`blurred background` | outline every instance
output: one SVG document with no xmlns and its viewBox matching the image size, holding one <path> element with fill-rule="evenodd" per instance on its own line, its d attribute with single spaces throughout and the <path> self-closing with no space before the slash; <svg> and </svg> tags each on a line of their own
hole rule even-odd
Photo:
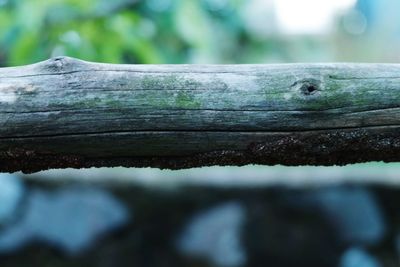
<svg viewBox="0 0 400 267">
<path fill-rule="evenodd" d="M 297 0 L 106 0 L 0 0 L 0 61 L 3 66 L 11 66 L 31 63 L 47 59 L 52 56 L 67 55 L 87 60 L 114 63 L 235 63 L 325 62 L 346 61 L 369 62 L 399 62 L 400 54 L 397 48 L 400 40 L 400 3 L 396 0 Z"/>
<path fill-rule="evenodd" d="M 205 266 L 228 267 L 253 266 L 304 266 L 373 267 L 400 266 L 400 164 L 369 163 L 340 167 L 288 167 L 278 166 L 214 167 L 175 171 L 126 168 L 74 170 L 53 170 L 27 175 L 19 173 L 0 175 L 0 266 L 146 266 Z M 34 63 L 55 56 L 65 55 L 98 62 L 140 64 L 164 63 L 217 64 L 318 62 L 400 62 L 400 1 L 396 0 L 105 0 L 0 0 L 0 66 L 5 67 Z"/>
</svg>

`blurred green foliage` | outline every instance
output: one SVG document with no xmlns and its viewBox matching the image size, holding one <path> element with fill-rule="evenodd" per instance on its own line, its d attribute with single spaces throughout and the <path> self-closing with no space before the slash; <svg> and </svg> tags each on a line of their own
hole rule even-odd
<svg viewBox="0 0 400 267">
<path fill-rule="evenodd" d="M 373 35 L 361 34 L 357 35 L 346 33 L 340 13 L 337 19 L 335 29 L 320 35 L 291 35 L 280 31 L 276 18 L 276 14 L 272 0 L 0 0 L 0 66 L 13 66 L 27 64 L 44 60 L 54 56 L 65 55 L 91 61 L 114 63 L 172 63 L 235 63 L 328 62 L 340 61 L 379 62 L 398 62 L 399 56 L 397 51 L 398 41 L 383 35 L 382 27 L 375 27 L 383 38 L 377 38 Z M 347 28 L 355 26 L 344 21 Z"/>
<path fill-rule="evenodd" d="M 248 62 L 273 48 L 273 43 L 257 40 L 243 26 L 242 17 L 240 11 L 246 0 L 88 0 L 0 0 L 0 62 L 2 66 L 26 64 L 46 59 L 52 56 L 65 55 L 92 61 L 119 63 L 233 63 Z"/>
</svg>

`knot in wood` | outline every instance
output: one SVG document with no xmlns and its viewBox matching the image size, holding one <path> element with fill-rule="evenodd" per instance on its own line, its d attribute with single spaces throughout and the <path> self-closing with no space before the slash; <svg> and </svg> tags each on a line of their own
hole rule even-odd
<svg viewBox="0 0 400 267">
<path fill-rule="evenodd" d="M 63 72 L 73 70 L 78 64 L 79 66 L 80 61 L 69 57 L 63 56 L 59 56 L 50 59 L 46 61 L 44 61 L 44 66 L 43 66 L 45 70 L 53 72 Z"/>
<path fill-rule="evenodd" d="M 307 78 L 309 79 L 305 79 L 298 81 L 295 82 L 292 87 L 294 87 L 298 89 L 302 94 L 307 96 L 310 95 L 316 94 L 317 92 L 321 90 L 321 81 L 315 79 Z"/>
<path fill-rule="evenodd" d="M 49 60 L 48 61 L 48 68 L 53 70 L 55 71 L 64 69 L 63 68 L 65 64 L 66 66 L 67 60 L 68 58 L 61 56 L 57 57 L 55 57 Z"/>
</svg>

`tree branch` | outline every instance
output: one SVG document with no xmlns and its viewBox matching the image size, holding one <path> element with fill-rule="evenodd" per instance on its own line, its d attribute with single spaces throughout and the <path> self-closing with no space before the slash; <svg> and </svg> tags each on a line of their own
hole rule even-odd
<svg viewBox="0 0 400 267">
<path fill-rule="evenodd" d="M 306 64 L 260 65 L 116 65 L 93 63 L 65 57 L 59 57 L 32 65 L 0 69 L 0 171 L 20 171 L 31 172 L 51 168 L 106 166 L 149 166 L 173 169 L 213 165 L 277 164 L 294 165 L 330 165 L 372 161 L 400 161 L 400 66 L 387 64 Z"/>
</svg>

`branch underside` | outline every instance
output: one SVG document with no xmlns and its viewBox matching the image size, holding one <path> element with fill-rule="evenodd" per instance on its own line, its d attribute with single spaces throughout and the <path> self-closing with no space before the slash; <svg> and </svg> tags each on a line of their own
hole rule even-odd
<svg viewBox="0 0 400 267">
<path fill-rule="evenodd" d="M 339 165 L 370 161 L 400 161 L 400 66 L 383 64 L 317 64 L 201 66 L 191 65 L 115 65 L 92 63 L 69 58 L 56 58 L 41 63 L 20 67 L 0 69 L 0 171 L 12 172 L 17 171 L 32 172 L 53 168 L 111 167 L 115 166 L 138 167 L 154 167 L 175 169 L 215 165 L 275 164 L 294 165 Z"/>
<path fill-rule="evenodd" d="M 81 136 L 29 138 L 19 138 L 0 154 L 0 169 L 7 172 L 22 171 L 28 173 L 54 168 L 118 167 L 151 167 L 175 169 L 217 165 L 230 165 L 241 166 L 249 164 L 258 164 L 271 165 L 280 164 L 292 166 L 303 165 L 341 165 L 371 161 L 380 161 L 391 162 L 400 160 L 400 143 L 399 126 L 356 129 L 348 129 L 308 132 L 286 133 L 178 133 L 170 133 L 175 139 L 170 139 L 168 144 L 160 144 L 158 138 L 166 133 L 153 133 L 153 140 L 146 136 L 140 136 L 125 133 L 121 135 Z M 109 145 L 102 141 L 115 139 L 120 140 Z M 159 155 L 153 156 L 148 151 L 163 151 Z M 205 147 L 197 147 L 206 143 L 203 138 L 211 140 Z M 49 148 L 53 151 L 59 151 L 59 153 L 45 153 Z M 143 144 L 142 138 L 147 139 L 148 144 Z M 97 158 L 96 153 L 104 156 Z M 1 140 L 0 147 L 4 147 Z M 219 150 L 212 150 L 217 146 Z M 54 147 L 47 145 L 51 143 Z"/>
</svg>

